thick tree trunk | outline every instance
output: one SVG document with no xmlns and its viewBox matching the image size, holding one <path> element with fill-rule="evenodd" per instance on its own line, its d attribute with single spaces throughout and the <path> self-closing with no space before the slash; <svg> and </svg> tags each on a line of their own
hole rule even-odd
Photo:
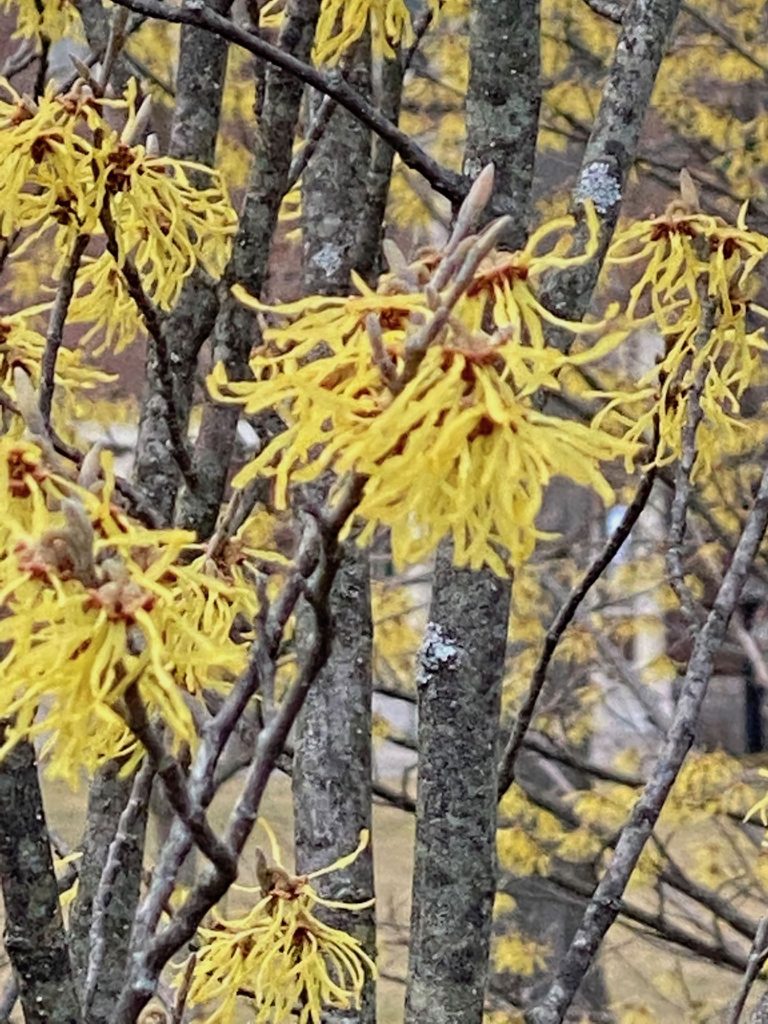
<svg viewBox="0 0 768 1024">
<path fill-rule="evenodd" d="M 120 817 L 132 791 L 133 776 L 120 778 L 120 764 L 110 763 L 99 771 L 91 782 L 77 893 L 70 917 L 69 941 L 78 989 L 82 994 L 86 982 L 90 952 L 90 933 L 93 903 L 112 842 L 115 838 Z M 127 955 L 133 921 L 139 895 L 144 845 L 146 813 L 141 819 L 131 841 L 122 847 L 121 868 L 110 890 L 110 898 L 104 917 L 104 954 L 88 1017 L 88 1024 L 110 1024 L 116 1001 L 125 979 Z"/>
<path fill-rule="evenodd" d="M 499 712 L 509 618 L 510 584 L 487 571 L 472 572 L 452 567 L 450 546 L 444 542 L 439 553 L 429 625 L 422 653 L 419 683 L 419 772 L 409 974 L 406 1001 L 406 1024 L 473 1024 L 482 1021 L 495 887 L 495 849 Z M 513 216 L 512 225 L 504 240 L 509 247 L 522 246 L 527 231 L 540 97 L 538 0 L 485 0 L 473 3 L 470 24 L 470 75 L 467 99 L 467 146 L 464 169 L 475 176 L 490 161 L 496 166 L 495 201 Z"/>
<path fill-rule="evenodd" d="M 258 337 L 257 315 L 234 299 L 229 292 L 233 283 L 240 283 L 254 296 L 260 296 L 267 271 L 271 244 L 280 205 L 288 183 L 288 174 L 303 88 L 301 82 L 271 65 L 264 74 L 263 99 L 249 183 L 241 210 L 230 263 L 219 287 L 220 305 L 212 336 L 213 361 L 223 363 L 231 379 L 246 379 L 248 371 L 248 357 Z M 183 488 L 180 494 L 177 517 L 180 524 L 197 531 L 202 538 L 213 532 L 223 497 L 232 456 L 239 408 L 208 402 L 205 406 L 195 450 L 197 481 L 193 489 Z M 288 0 L 279 39 L 282 48 L 302 60 L 307 60 L 311 50 L 319 8 L 319 0 Z"/>
<path fill-rule="evenodd" d="M 496 771 L 501 680 L 506 646 L 510 590 L 508 582 L 489 573 L 458 570 L 451 565 L 449 549 L 444 546 L 439 553 L 430 617 L 422 650 L 417 681 L 419 721 L 419 772 L 409 974 L 405 1024 L 478 1024 L 482 1020 L 495 885 Z"/>
<path fill-rule="evenodd" d="M 297 724 L 297 741 L 293 765 L 293 788 L 297 868 L 302 872 L 325 866 L 356 847 L 361 829 L 371 829 L 371 672 L 372 636 L 367 553 L 350 544 L 340 551 L 341 561 L 330 595 L 331 651 L 325 667 L 310 689 Z M 372 849 L 370 845 L 351 866 L 317 880 L 322 894 L 330 899 L 359 903 L 372 897 L 374 889 Z M 357 936 L 370 956 L 375 956 L 375 909 L 354 912 L 336 911 L 324 914 L 331 924 Z M 366 985 L 360 1011 L 327 1011 L 325 1021 L 370 1024 L 375 1020 L 375 987 L 371 979 Z"/>
<path fill-rule="evenodd" d="M 356 847 L 361 829 L 371 829 L 371 767 L 372 633 L 368 555 L 350 541 L 339 549 L 339 565 L 329 596 L 331 647 L 326 665 L 309 692 L 298 721 L 293 781 L 297 865 L 301 871 L 324 866 Z M 347 293 L 359 229 L 374 213 L 368 208 L 366 183 L 371 151 L 370 132 L 344 110 L 335 109 L 303 175 L 304 288 L 307 293 Z M 335 900 L 362 902 L 374 895 L 373 858 L 371 845 L 346 869 L 320 879 L 323 894 Z M 358 912 L 335 911 L 327 915 L 332 924 L 358 937 L 371 957 L 375 956 L 375 911 L 371 908 Z M 365 96 L 370 92 L 370 43 L 366 35 L 348 55 L 348 80 Z M 375 1019 L 375 986 L 369 978 L 360 1010 L 327 1011 L 324 1020 L 347 1024 L 371 1024 Z"/>
<path fill-rule="evenodd" d="M 0 871 L 5 913 L 5 946 L 12 965 L 26 1024 L 80 1024 L 82 1018 L 73 980 L 38 777 L 34 748 L 29 743 L 18 743 L 0 763 Z"/>
</svg>

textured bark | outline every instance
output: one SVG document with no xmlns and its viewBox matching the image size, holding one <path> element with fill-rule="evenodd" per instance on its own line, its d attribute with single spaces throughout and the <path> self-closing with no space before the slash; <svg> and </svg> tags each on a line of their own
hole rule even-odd
<svg viewBox="0 0 768 1024">
<path fill-rule="evenodd" d="M 495 165 L 495 212 L 509 213 L 514 222 L 503 241 L 513 250 L 524 243 L 531 207 L 530 192 L 540 103 L 539 0 L 485 0 L 472 4 L 470 24 L 470 73 L 466 102 L 468 138 L 463 171 L 474 179 L 488 162 Z"/>
<path fill-rule="evenodd" d="M 417 683 L 419 716 L 419 772 L 409 974 L 406 1004 L 406 1024 L 477 1024 L 482 1020 L 495 885 L 496 767 L 501 678 L 505 655 L 510 586 L 490 573 L 455 569 L 450 563 L 450 551 L 443 547 L 439 552 L 429 624 L 422 649 Z"/>
<path fill-rule="evenodd" d="M 750 1019 L 750 1024 L 768 1024 L 768 990 L 761 997 L 754 1009 Z"/>
<path fill-rule="evenodd" d="M 419 684 L 419 771 L 409 973 L 406 1000 L 406 1024 L 471 1024 L 482 1020 L 489 951 L 494 888 L 499 712 L 509 614 L 510 584 L 487 571 L 475 573 L 451 567 L 451 547 L 444 542 L 439 553 L 430 620 L 422 656 Z M 474 174 L 491 161 L 496 166 L 495 199 L 514 217 L 505 244 L 516 248 L 524 243 L 530 210 L 539 102 L 539 0 L 483 0 L 472 4 L 465 168 Z"/>
<path fill-rule="evenodd" d="M 371 671 L 372 637 L 367 554 L 351 544 L 341 550 L 341 563 L 330 593 L 331 647 L 328 662 L 309 691 L 297 724 L 297 740 L 293 764 L 293 788 L 297 868 L 303 872 L 324 866 L 356 847 L 361 829 L 371 827 Z M 374 886 L 372 850 L 370 846 L 347 868 L 317 880 L 321 893 L 330 899 L 359 902 L 372 898 Z M 330 923 L 356 936 L 372 958 L 375 953 L 375 914 L 373 908 L 356 912 L 335 911 L 324 914 Z M 370 1024 L 375 1020 L 375 986 L 369 978 L 360 1010 L 326 1011 L 325 1021 Z"/>
<path fill-rule="evenodd" d="M 547 304 L 562 315 L 577 319 L 586 312 L 612 235 L 618 220 L 627 176 L 636 158 L 640 133 L 660 63 L 680 5 L 680 0 L 631 0 L 624 13 L 621 33 L 594 125 L 585 149 L 578 181 L 573 196 L 575 205 L 586 199 L 592 199 L 601 224 L 598 250 L 593 259 L 579 267 L 553 276 L 544 296 Z M 564 346 L 571 338 L 556 338 L 553 331 L 553 341 Z"/>
<path fill-rule="evenodd" d="M 163 322 L 162 329 L 174 374 L 174 401 L 171 410 L 167 406 L 154 347 L 150 338 L 145 371 L 145 386 L 136 452 L 135 479 L 163 520 L 171 522 L 180 476 L 174 457 L 168 425 L 169 417 L 174 417 L 186 433 L 193 391 L 196 363 L 200 348 L 213 327 L 218 306 L 214 284 L 202 273 L 195 272 L 188 281 L 175 308 Z M 169 150 L 171 156 L 213 167 L 228 49 L 226 41 L 201 29 L 184 24 L 181 31 L 174 111 Z M 220 14 L 228 13 L 232 0 L 208 0 L 209 6 Z M 198 187 L 206 187 L 208 179 L 204 172 L 190 171 L 190 180 Z"/>
<path fill-rule="evenodd" d="M 26 1024 L 80 1024 L 81 1013 L 74 986 L 39 783 L 34 749 L 29 743 L 20 743 L 0 762 L 0 872 L 5 912 L 5 946 L 13 968 Z"/>
<path fill-rule="evenodd" d="M 374 136 L 371 143 L 372 148 L 367 180 L 366 215 L 358 227 L 353 264 L 358 273 L 373 285 L 381 272 L 381 244 L 384 231 L 384 219 L 391 181 L 394 151 L 381 137 Z M 381 93 L 379 103 L 382 113 L 391 121 L 396 124 L 399 118 L 404 74 L 402 58 L 383 59 L 381 67 Z"/>
<path fill-rule="evenodd" d="M 281 201 L 285 192 L 302 91 L 302 84 L 285 72 L 270 65 L 264 77 L 264 99 L 249 184 L 241 212 L 231 260 L 219 289 L 220 307 L 213 332 L 213 360 L 223 363 L 230 378 L 245 379 L 248 371 L 248 355 L 259 336 L 256 315 L 230 296 L 230 287 L 239 282 L 253 295 L 259 296 L 266 276 L 271 242 Z M 179 497 L 178 521 L 204 537 L 213 531 L 223 495 L 232 455 L 239 408 L 208 402 L 205 406 L 195 451 L 197 484 L 194 490 L 183 488 Z M 311 49 L 320 0 L 289 0 L 280 36 L 280 47 L 299 58 L 307 59 Z"/>
<path fill-rule="evenodd" d="M 329 597 L 331 647 L 325 666 L 308 694 L 298 722 L 293 781 L 297 865 L 303 871 L 327 865 L 356 847 L 361 829 L 371 828 L 371 760 L 372 632 L 368 555 L 350 541 L 338 551 L 339 564 Z M 368 208 L 366 180 L 370 161 L 370 132 L 346 111 L 336 107 L 304 173 L 302 193 L 304 254 L 304 292 L 326 294 L 348 292 L 359 227 L 376 214 Z M 349 868 L 320 879 L 324 896 L 353 903 L 370 899 L 374 889 L 372 847 L 368 847 Z M 358 937 L 371 957 L 375 956 L 375 912 L 371 908 L 359 912 L 329 911 L 330 922 Z M 326 1012 L 323 1019 L 334 1024 L 371 1024 L 375 1019 L 375 987 L 371 978 L 366 984 L 360 1009 Z M 370 90 L 370 44 L 366 35 L 348 56 L 348 80 L 365 96 Z"/>
<path fill-rule="evenodd" d="M 92 906 L 110 846 L 114 839 L 120 816 L 131 794 L 133 779 L 119 777 L 119 765 L 111 763 L 99 771 L 92 781 L 89 796 L 77 895 L 71 912 L 69 933 L 70 947 L 78 990 L 84 990 L 87 974 Z M 133 920 L 139 895 L 146 816 L 140 822 L 132 841 L 123 847 L 120 871 L 111 889 L 110 900 L 104 916 L 105 951 L 87 1024 L 111 1024 L 116 1001 L 125 978 L 127 954 Z"/>
<path fill-rule="evenodd" d="M 348 290 L 355 243 L 366 202 L 366 180 L 370 159 L 370 132 L 348 112 L 336 107 L 303 176 L 302 198 L 304 254 L 303 282 L 306 293 L 337 294 Z M 366 35 L 349 56 L 348 82 L 361 94 L 370 92 L 369 42 Z"/>
</svg>

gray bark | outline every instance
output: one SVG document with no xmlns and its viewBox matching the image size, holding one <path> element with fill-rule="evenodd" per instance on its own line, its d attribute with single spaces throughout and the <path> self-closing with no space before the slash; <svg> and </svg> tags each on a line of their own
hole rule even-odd
<svg viewBox="0 0 768 1024">
<path fill-rule="evenodd" d="M 307 696 L 298 721 L 293 780 L 297 864 L 302 871 L 324 866 L 356 847 L 361 829 L 371 829 L 371 762 L 372 632 L 368 554 L 349 541 L 338 550 L 338 566 L 329 596 L 330 651 L 324 667 Z M 332 294 L 348 292 L 356 239 L 363 222 L 376 214 L 368 208 L 366 182 L 371 146 L 369 131 L 346 111 L 336 107 L 303 175 L 304 290 L 308 293 Z M 360 902 L 371 898 L 374 889 L 372 849 L 370 845 L 350 867 L 319 880 L 324 895 L 337 901 Z M 375 956 L 375 911 L 371 908 L 360 912 L 329 911 L 330 922 L 358 937 L 371 958 Z M 373 979 L 367 979 L 360 1010 L 327 1011 L 323 1017 L 331 1024 L 374 1024 L 376 1008 Z M 370 92 L 370 43 L 366 35 L 348 56 L 348 79 L 363 96 Z"/>
<path fill-rule="evenodd" d="M 419 768 L 409 974 L 406 1001 L 406 1024 L 477 1024 L 482 1020 L 495 885 L 496 767 L 500 695 L 510 597 L 509 583 L 490 574 L 453 568 L 449 549 L 439 552 L 429 624 L 421 653 L 417 683 L 419 718 Z"/>
<path fill-rule="evenodd" d="M 513 223 L 503 241 L 512 250 L 524 244 L 531 208 L 530 192 L 535 151 L 540 101 L 539 5 L 537 0 L 485 0 L 473 3 L 470 18 L 470 73 L 466 103 L 468 139 L 463 171 L 474 179 L 488 162 L 495 165 L 494 212 L 510 214 Z"/>
<path fill-rule="evenodd" d="M 595 122 L 586 146 L 573 198 L 576 206 L 585 199 L 592 199 L 600 221 L 600 236 L 598 250 L 593 259 L 584 265 L 553 276 L 545 295 L 546 304 L 562 315 L 577 319 L 587 311 L 620 211 L 627 177 L 637 154 L 640 133 L 660 63 L 680 5 L 680 0 L 630 0 L 624 14 L 621 33 Z M 571 339 L 553 337 L 564 348 Z"/>
<path fill-rule="evenodd" d="M 180 476 L 174 457 L 168 421 L 173 416 L 186 434 L 192 399 L 197 358 L 201 347 L 213 327 L 218 307 L 215 287 L 203 272 L 194 272 L 186 283 L 176 307 L 163 321 L 161 326 L 173 371 L 173 408 L 167 407 L 155 346 L 150 337 L 147 354 L 145 389 L 140 419 L 135 471 L 136 481 L 165 523 L 172 520 Z M 169 150 L 171 156 L 213 166 L 229 44 L 221 38 L 196 27 L 184 24 L 181 31 L 175 102 Z M 228 13 L 232 0 L 208 0 L 209 6 L 220 14 Z M 208 181 L 204 172 L 190 172 L 190 180 L 198 187 L 205 187 Z"/>
<path fill-rule="evenodd" d="M 293 789 L 297 867 L 301 872 L 323 867 L 356 847 L 361 829 L 371 829 L 371 670 L 372 636 L 367 553 L 350 544 L 340 552 L 342 560 L 329 595 L 331 644 L 328 661 L 308 693 L 297 723 L 297 740 L 293 763 Z M 361 902 L 372 897 L 374 889 L 372 846 L 368 847 L 351 866 L 317 880 L 321 894 L 336 901 Z M 375 912 L 373 908 L 357 912 L 337 911 L 324 913 L 330 923 L 356 936 L 371 957 L 375 956 Z M 375 986 L 370 978 L 365 986 L 361 1010 L 326 1011 L 325 1021 L 370 1024 L 375 1020 Z"/>
<path fill-rule="evenodd" d="M 371 157 L 367 179 L 366 216 L 359 224 L 355 245 L 354 268 L 373 285 L 381 272 L 381 244 L 384 232 L 384 220 L 391 181 L 394 151 L 385 141 L 376 135 L 371 142 Z M 399 118 L 404 74 L 402 58 L 383 59 L 381 69 L 381 93 L 379 103 L 382 113 L 391 121 L 396 124 Z"/>
<path fill-rule="evenodd" d="M 259 296 L 266 276 L 271 243 L 280 204 L 286 189 L 292 150 L 303 86 L 295 78 L 271 65 L 264 75 L 264 99 L 248 189 L 245 197 L 229 266 L 219 287 L 220 307 L 213 331 L 213 361 L 222 361 L 231 379 L 246 379 L 248 372 L 248 357 L 259 336 L 256 315 L 230 296 L 230 287 L 239 282 L 253 295 Z M 183 488 L 180 494 L 177 518 L 181 525 L 194 529 L 204 538 L 213 531 L 223 496 L 232 456 L 239 410 L 235 407 L 206 402 L 195 451 L 197 482 L 194 489 Z M 319 8 L 319 0 L 289 0 L 280 37 L 280 48 L 303 60 L 309 57 Z"/>
<path fill-rule="evenodd" d="M 359 225 L 371 215 L 366 208 L 366 179 L 370 161 L 371 145 L 370 132 L 362 123 L 342 108 L 336 107 L 303 175 L 302 202 L 302 227 L 304 250 L 303 282 L 306 293 L 323 294 L 340 294 L 348 291 Z M 362 96 L 370 93 L 369 41 L 366 34 L 348 56 L 347 80 Z"/>
<path fill-rule="evenodd" d="M 419 770 L 409 972 L 406 1000 L 406 1024 L 471 1024 L 482 1020 L 488 965 L 495 872 L 497 757 L 500 699 L 508 628 L 510 584 L 487 571 L 472 572 L 452 567 L 450 546 L 445 542 L 439 551 L 428 631 L 421 659 L 419 683 Z M 491 161 L 496 166 L 495 201 L 514 216 L 505 243 L 516 248 L 524 243 L 530 210 L 540 90 L 539 75 L 539 0 L 483 0 L 472 4 L 465 168 L 474 174 Z"/>
<path fill-rule="evenodd" d="M 5 912 L 5 946 L 13 968 L 26 1024 L 81 1024 L 81 1012 L 74 986 L 39 782 L 34 748 L 29 743 L 23 742 L 16 745 L 0 763 L 0 872 Z"/>
<path fill-rule="evenodd" d="M 119 765 L 111 762 L 96 774 L 90 787 L 77 894 L 71 912 L 69 934 L 70 948 L 78 991 L 83 991 L 86 982 L 90 947 L 89 943 L 93 903 L 110 847 L 115 837 L 120 816 L 131 794 L 133 777 L 119 778 Z M 115 1005 L 125 978 L 128 947 L 140 886 L 146 815 L 138 823 L 130 842 L 122 846 L 120 863 L 121 868 L 110 891 L 110 900 L 104 915 L 105 951 L 88 1018 L 88 1024 L 111 1024 Z"/>
<path fill-rule="evenodd" d="M 768 1024 L 768 990 L 761 997 L 754 1009 L 750 1019 L 750 1024 Z"/>
</svg>

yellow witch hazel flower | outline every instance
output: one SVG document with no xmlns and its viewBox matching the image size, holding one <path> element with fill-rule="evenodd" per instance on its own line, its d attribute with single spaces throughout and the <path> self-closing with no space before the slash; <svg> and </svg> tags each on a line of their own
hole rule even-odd
<svg viewBox="0 0 768 1024">
<path fill-rule="evenodd" d="M 36 383 L 46 345 L 45 337 L 31 326 L 30 322 L 40 313 L 49 310 L 49 304 L 42 304 L 10 314 L 0 313 L 0 384 L 12 397 L 14 393 L 13 377 L 15 369 L 20 368 Z M 91 389 L 115 380 L 115 376 L 84 364 L 81 351 L 63 347 L 59 350 L 56 367 L 55 383 L 65 389 Z"/>
<path fill-rule="evenodd" d="M 41 37 L 51 41 L 58 40 L 70 33 L 77 20 L 77 11 L 74 3 L 69 0 L 0 0 L 0 11 L 10 11 L 16 15 L 16 29 L 14 35 L 28 37 L 37 40 Z"/>
<path fill-rule="evenodd" d="M 317 27 L 314 56 L 317 63 L 336 63 L 347 50 L 370 28 L 374 56 L 395 58 L 395 48 L 399 43 L 409 47 L 414 39 L 412 15 L 405 0 L 323 0 Z M 434 17 L 438 15 L 443 5 L 442 0 L 428 0 L 429 8 Z"/>
<path fill-rule="evenodd" d="M 0 78 L 0 160 L 3 170 L 0 186 L 0 236 L 7 238 L 16 231 L 54 221 L 65 226 L 82 221 L 88 202 L 86 195 L 92 176 L 89 166 L 91 150 L 87 140 L 77 132 L 78 122 L 54 94 L 54 86 L 49 84 L 44 95 L 37 102 L 16 92 L 7 80 Z"/>
<path fill-rule="evenodd" d="M 359 1006 L 366 975 L 376 976 L 376 967 L 356 938 L 319 920 L 315 913 L 317 907 L 358 911 L 371 906 L 374 901 L 352 904 L 322 898 L 311 884 L 314 879 L 349 866 L 369 843 L 368 833 L 363 830 L 357 849 L 325 868 L 296 877 L 278 865 L 280 854 L 273 832 L 262 822 L 271 844 L 274 866 L 268 866 L 261 855 L 258 890 L 235 886 L 236 891 L 256 892 L 259 900 L 242 918 L 227 918 L 215 912 L 213 925 L 199 929 L 202 946 L 197 953 L 188 1000 L 190 1006 L 211 1002 L 219 1004 L 205 1019 L 205 1024 L 234 1024 L 238 1019 L 238 1001 L 245 1000 L 251 1004 L 254 1024 L 269 1024 L 295 1018 L 299 1024 L 321 1024 L 324 1009 L 348 1009 Z"/>
<path fill-rule="evenodd" d="M 617 424 L 628 440 L 638 441 L 658 433 L 655 462 L 660 466 L 679 458 L 689 395 L 696 382 L 700 380 L 702 421 L 697 438 L 696 474 L 710 471 L 720 452 L 738 447 L 736 432 L 745 428 L 739 417 L 742 395 L 757 381 L 768 347 L 763 328 L 747 330 L 748 313 L 768 319 L 768 311 L 750 299 L 757 267 L 768 254 L 768 238 L 746 226 L 746 203 L 733 227 L 718 217 L 699 213 L 690 199 L 687 204 L 674 200 L 663 216 L 631 225 L 616 236 L 608 255 L 608 263 L 623 268 L 639 267 L 626 312 L 627 332 L 651 323 L 660 333 L 664 349 L 656 364 L 633 385 L 630 393 L 616 392 L 597 420 Z"/>
<path fill-rule="evenodd" d="M 0 697 L 0 715 L 12 721 L 2 753 L 22 738 L 47 737 L 43 749 L 49 772 L 76 784 L 81 770 L 91 770 L 106 759 L 136 753 L 136 742 L 123 721 L 122 701 L 129 687 L 135 687 L 150 716 L 158 716 L 175 742 L 195 743 L 196 733 L 190 695 L 199 697 L 202 687 L 225 686 L 245 665 L 245 649 L 229 637 L 238 609 L 251 610 L 252 597 L 244 589 L 214 572 L 208 562 L 186 560 L 195 547 L 192 534 L 179 530 L 148 530 L 132 522 L 110 503 L 113 481 L 109 461 L 103 464 L 104 483 L 97 494 L 49 470 L 37 445 L 7 436 L 0 439 L 0 481 L 6 513 L 0 531 L 0 604 L 5 612 L 0 621 L 1 667 L 4 683 Z"/>
<path fill-rule="evenodd" d="M 144 334 L 145 327 L 140 314 L 112 257 L 107 251 L 96 257 L 85 257 L 76 278 L 75 289 L 68 313 L 69 323 L 91 324 L 80 336 L 80 347 L 85 348 L 96 338 L 100 339 L 91 352 L 95 358 L 107 351 L 112 351 L 118 354 Z"/>
<path fill-rule="evenodd" d="M 567 356 L 543 344 L 542 319 L 579 331 L 596 329 L 558 319 L 545 312 L 532 289 L 532 280 L 547 268 L 585 257 L 566 257 L 559 242 L 549 255 L 536 255 L 535 249 L 550 231 L 541 231 L 523 253 L 490 255 L 477 261 L 471 279 L 461 267 L 470 256 L 471 238 L 457 253 L 458 264 L 449 274 L 435 253 L 382 278 L 377 293 L 356 280 L 361 295 L 349 298 L 311 297 L 270 311 L 285 322 L 267 331 L 265 347 L 252 360 L 255 381 L 228 383 L 222 367 L 217 367 L 208 382 L 217 399 L 244 403 L 249 413 L 274 405 L 288 425 L 234 481 L 240 487 L 257 474 L 274 477 L 276 506 L 287 504 L 289 483 L 308 481 L 330 467 L 338 475 L 357 473 L 367 478 L 355 516 L 365 524 L 356 539 L 367 544 L 378 525 L 389 529 L 396 567 L 425 560 L 444 536 L 452 537 L 455 563 L 475 568 L 487 565 L 502 575 L 528 558 L 540 536 L 535 524 L 548 482 L 558 474 L 594 489 L 609 503 L 614 496 L 599 467 L 602 462 L 630 452 L 631 446 L 598 429 L 539 410 L 536 397 L 544 390 L 561 391 L 561 371 L 597 357 L 616 343 L 611 335 L 583 355 Z M 267 308 L 238 290 L 238 298 L 263 311 Z M 556 227 L 573 227 L 571 218 Z M 483 329 L 489 319 L 493 333 Z"/>
<path fill-rule="evenodd" d="M 0 157 L 5 171 L 0 186 L 0 236 L 8 237 L 16 230 L 33 229 L 16 250 L 21 253 L 43 232 L 56 225 L 55 249 L 65 260 L 76 235 L 100 234 L 107 212 L 114 226 L 121 264 L 130 256 L 142 277 L 146 293 L 164 310 L 175 303 L 185 280 L 198 265 L 219 278 L 227 262 L 236 219 L 220 175 L 209 167 L 154 154 L 154 143 L 140 144 L 134 141 L 146 128 L 147 102 L 137 108 L 137 83 L 131 80 L 122 99 L 95 98 L 86 84 L 79 81 L 67 95 L 55 95 L 52 84 L 38 103 L 16 93 L 8 83 L 0 79 Z M 116 290 L 109 279 L 111 256 L 90 263 L 77 287 L 77 317 L 103 322 L 105 293 Z M 119 133 L 102 113 L 106 107 L 126 114 L 126 122 Z M 205 175 L 208 186 L 195 189 L 190 180 L 192 173 Z"/>
<path fill-rule="evenodd" d="M 130 144 L 142 111 L 136 108 L 137 84 L 131 79 L 121 105 L 127 110 L 128 120 L 121 134 L 111 130 L 95 155 L 99 171 L 96 192 L 99 197 L 110 196 L 110 207 L 117 233 L 121 257 L 131 255 L 142 277 L 145 290 L 162 309 L 170 309 L 177 300 L 184 281 L 198 264 L 215 278 L 220 276 L 229 258 L 230 240 L 236 228 L 236 218 L 222 181 L 217 172 L 202 164 L 153 155 L 143 144 Z M 205 188 L 193 188 L 189 176 L 192 171 L 207 175 L 211 183 Z"/>
</svg>

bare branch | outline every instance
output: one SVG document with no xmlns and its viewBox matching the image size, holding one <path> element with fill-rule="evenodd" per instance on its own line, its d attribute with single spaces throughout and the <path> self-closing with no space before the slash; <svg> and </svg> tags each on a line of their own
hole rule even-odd
<svg viewBox="0 0 768 1024">
<path fill-rule="evenodd" d="M 80 264 L 90 239 L 90 235 L 80 234 L 75 239 L 70 256 L 62 272 L 50 316 L 46 337 L 46 344 L 42 359 L 40 392 L 39 399 L 40 412 L 46 429 L 50 428 L 50 423 L 55 381 L 56 362 L 63 338 L 63 333 L 67 315 L 74 291 L 75 281 Z"/>
<path fill-rule="evenodd" d="M 187 439 L 175 414 L 174 389 L 174 376 L 160 314 L 144 291 L 139 273 L 129 255 L 120 253 L 114 222 L 108 205 L 105 201 L 100 218 L 106 237 L 106 246 L 125 282 L 127 289 L 146 325 L 157 358 L 158 372 L 162 384 L 167 410 L 167 427 L 177 465 L 185 479 L 193 486 L 197 480 Z"/>
<path fill-rule="evenodd" d="M 190 797 L 184 773 L 178 761 L 168 753 L 149 720 L 138 690 L 135 684 L 127 689 L 124 699 L 126 723 L 144 746 L 155 771 L 163 783 L 170 803 L 178 817 L 182 820 L 201 852 L 225 874 L 229 874 L 234 879 L 236 867 L 229 849 L 217 836 L 206 819 L 202 809 L 195 806 Z"/>
<path fill-rule="evenodd" d="M 428 155 L 414 140 L 386 118 L 372 105 L 347 84 L 337 70 L 321 72 L 262 38 L 244 31 L 200 2 L 173 9 L 158 0 L 118 0 L 120 5 L 140 13 L 169 22 L 196 25 L 228 40 L 289 73 L 342 106 L 388 143 L 407 165 L 422 174 L 435 190 L 449 198 L 457 206 L 469 188 L 462 175 L 449 171 Z"/>
<path fill-rule="evenodd" d="M 651 467 L 643 478 L 631 503 L 625 511 L 619 524 L 562 606 L 546 633 L 543 648 L 533 674 L 526 698 L 517 715 L 513 729 L 504 749 L 499 770 L 499 797 L 503 796 L 515 780 L 515 763 L 522 744 L 535 712 L 536 705 L 546 680 L 547 671 L 561 638 L 588 593 L 622 547 L 649 500 L 656 474 L 655 467 Z"/>
<path fill-rule="evenodd" d="M 294 156 L 289 167 L 285 189 L 286 192 L 290 191 L 298 181 L 312 157 L 336 107 L 336 103 L 326 94 L 322 100 L 308 128 L 303 145 Z"/>
<path fill-rule="evenodd" d="M 740 988 L 728 1015 L 727 1024 L 738 1024 L 750 992 L 762 969 L 768 957 L 768 915 L 761 917 L 749 954 L 746 967 Z"/>
<path fill-rule="evenodd" d="M 607 931 L 617 916 L 619 901 L 656 822 L 693 741 L 695 726 L 714 666 L 714 657 L 724 638 L 729 618 L 733 612 L 768 524 L 768 466 L 764 472 L 758 492 L 730 564 L 703 627 L 697 635 L 672 723 L 665 744 L 646 785 L 621 832 L 613 859 L 596 889 L 582 922 L 545 998 L 529 1015 L 530 1024 L 560 1024 Z"/>
<path fill-rule="evenodd" d="M 707 370 L 706 366 L 700 369 L 690 388 L 686 403 L 686 416 L 682 432 L 682 451 L 675 470 L 675 480 L 671 512 L 670 535 L 666 553 L 667 569 L 670 584 L 680 604 L 683 613 L 690 626 L 698 623 L 702 616 L 684 579 L 683 548 L 687 524 L 687 515 L 693 489 L 691 475 L 697 454 L 696 443 L 697 430 L 702 418 L 701 398 L 706 379 Z M 698 351 L 709 339 L 715 325 L 715 302 L 702 294 L 702 320 L 694 339 L 694 352 Z"/>
</svg>

